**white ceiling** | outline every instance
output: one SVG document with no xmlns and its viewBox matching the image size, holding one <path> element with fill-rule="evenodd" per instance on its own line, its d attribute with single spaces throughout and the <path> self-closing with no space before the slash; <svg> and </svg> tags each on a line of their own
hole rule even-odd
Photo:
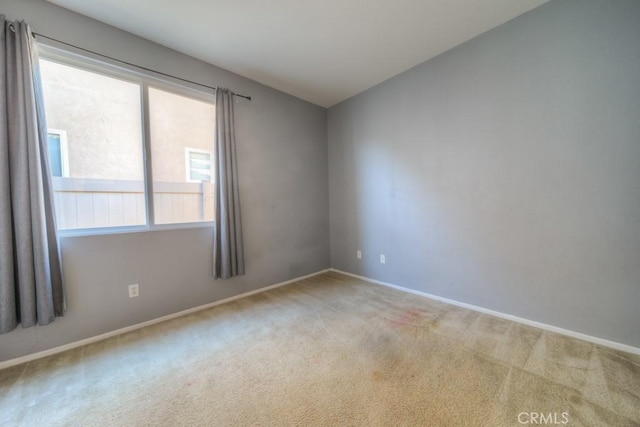
<svg viewBox="0 0 640 427">
<path fill-rule="evenodd" d="M 329 107 L 536 7 L 549 0 L 215 0 L 47 0 L 56 4 L 171 48 L 321 106 Z"/>
</svg>

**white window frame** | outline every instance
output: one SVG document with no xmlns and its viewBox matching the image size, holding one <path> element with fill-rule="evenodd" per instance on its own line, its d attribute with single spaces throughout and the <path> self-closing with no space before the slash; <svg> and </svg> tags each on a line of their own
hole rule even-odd
<svg viewBox="0 0 640 427">
<path fill-rule="evenodd" d="M 213 155 L 212 151 L 205 150 L 188 147 L 185 147 L 185 165 L 186 181 L 190 183 L 199 183 L 203 181 L 195 180 L 191 179 L 191 162 L 190 153 L 209 154 L 210 174 L 210 180 L 207 182 L 213 182 Z"/>
<path fill-rule="evenodd" d="M 69 166 L 68 153 L 67 132 L 64 130 L 49 128 L 47 130 L 47 134 L 53 134 L 58 135 L 60 142 L 61 162 L 61 166 L 62 178 L 69 177 Z"/>
<path fill-rule="evenodd" d="M 39 57 L 53 62 L 136 84 L 140 86 L 140 94 L 142 114 L 141 126 L 143 130 L 143 160 L 146 215 L 146 224 L 140 225 L 91 228 L 66 229 L 58 230 L 59 236 L 78 236 L 116 234 L 159 230 L 182 229 L 208 227 L 214 226 L 215 221 L 203 221 L 183 223 L 156 224 L 154 216 L 154 199 L 152 169 L 149 106 L 149 88 L 158 89 L 215 105 L 215 93 L 204 92 L 202 88 L 168 77 L 158 78 L 149 73 L 144 73 L 133 67 L 126 67 L 118 63 L 101 57 L 71 48 L 62 48 L 55 44 L 47 44 L 43 41 L 39 46 Z M 68 150 L 65 131 L 65 150 Z M 212 180 L 215 173 L 212 168 Z"/>
</svg>

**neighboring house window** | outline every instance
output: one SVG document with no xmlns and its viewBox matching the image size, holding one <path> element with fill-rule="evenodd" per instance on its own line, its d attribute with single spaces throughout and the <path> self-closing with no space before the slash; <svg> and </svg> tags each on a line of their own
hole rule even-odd
<svg viewBox="0 0 640 427">
<path fill-rule="evenodd" d="M 40 66 L 47 123 L 53 128 L 48 130 L 48 145 L 52 176 L 66 178 L 52 180 L 58 228 L 62 230 L 134 227 L 152 227 L 156 225 L 214 221 L 212 156 L 215 133 L 215 96 L 85 58 L 68 56 L 63 52 L 44 46 L 41 51 Z M 185 152 L 188 160 L 188 172 L 185 178 Z"/>
<path fill-rule="evenodd" d="M 187 182 L 212 182 L 212 155 L 210 151 L 200 150 L 187 147 L 185 151 L 186 172 L 187 174 L 186 178 Z"/>
<path fill-rule="evenodd" d="M 53 177 L 69 177 L 68 160 L 67 135 L 65 130 L 52 129 L 48 129 L 48 145 L 51 173 Z"/>
</svg>

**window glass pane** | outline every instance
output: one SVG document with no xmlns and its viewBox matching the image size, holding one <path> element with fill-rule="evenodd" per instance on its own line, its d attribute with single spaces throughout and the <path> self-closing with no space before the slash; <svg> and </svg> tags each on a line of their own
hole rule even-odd
<svg viewBox="0 0 640 427">
<path fill-rule="evenodd" d="M 160 224 L 205 221 L 214 221 L 213 203 L 212 162 L 215 133 L 215 107 L 213 103 L 206 102 L 154 88 L 149 88 L 150 131 L 153 167 L 154 211 L 155 223 Z"/>
<path fill-rule="evenodd" d="M 194 182 L 211 181 L 211 153 L 205 153 L 195 152 L 187 148 L 189 159 L 189 180 Z"/>
<path fill-rule="evenodd" d="M 49 155 L 51 171 L 52 176 L 57 177 L 62 177 L 62 159 L 61 144 L 60 135 L 56 134 L 48 133 L 48 143 Z"/>
<path fill-rule="evenodd" d="M 146 207 L 144 195 L 143 152 L 140 85 L 42 59 L 40 62 L 48 127 L 65 130 L 66 134 L 68 177 L 53 178 L 54 195 L 59 229 L 69 229 L 138 225 L 146 223 Z M 59 174 L 55 176 L 62 176 L 62 159 Z M 52 164 L 55 157 L 52 153 Z"/>
</svg>

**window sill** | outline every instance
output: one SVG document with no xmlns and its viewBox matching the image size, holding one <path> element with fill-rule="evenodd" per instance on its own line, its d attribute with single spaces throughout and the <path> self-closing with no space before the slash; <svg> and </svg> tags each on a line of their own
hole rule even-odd
<svg viewBox="0 0 640 427">
<path fill-rule="evenodd" d="M 166 224 L 160 224 L 151 226 L 147 225 L 118 227 L 111 227 L 84 229 L 72 229 L 58 230 L 58 238 L 66 238 L 81 237 L 103 235 L 126 234 L 135 233 L 142 233 L 160 231 L 176 230 L 200 228 L 212 228 L 215 224 L 214 220 L 209 222 L 186 223 Z"/>
</svg>

